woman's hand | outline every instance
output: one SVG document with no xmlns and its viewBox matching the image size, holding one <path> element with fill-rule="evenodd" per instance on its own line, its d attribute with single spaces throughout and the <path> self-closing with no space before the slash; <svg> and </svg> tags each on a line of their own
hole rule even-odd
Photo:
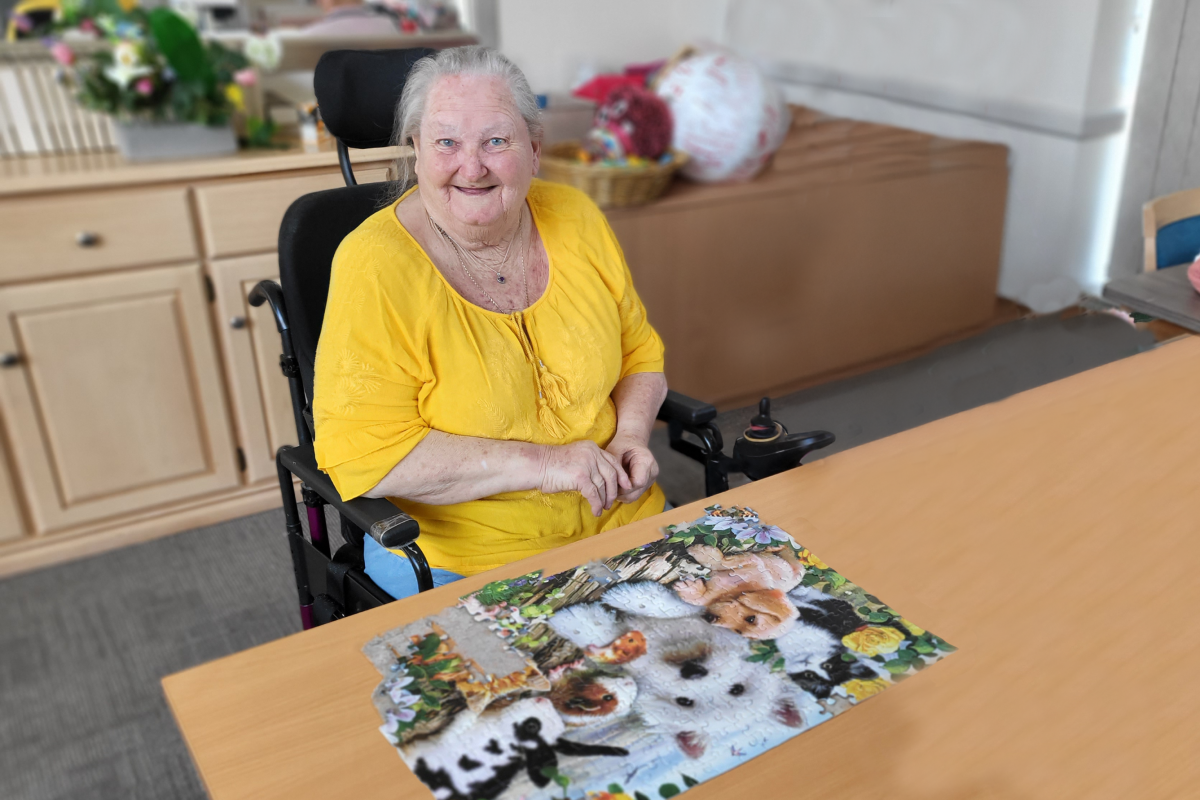
<svg viewBox="0 0 1200 800">
<path fill-rule="evenodd" d="M 617 498 L 622 502 L 627 503 L 635 501 L 653 484 L 659 473 L 659 468 L 655 458 L 645 442 L 632 435 L 625 435 L 618 433 L 610 442 L 606 450 L 617 462 L 628 477 L 628 488 L 622 487 L 622 492 Z"/>
<path fill-rule="evenodd" d="M 618 499 L 631 490 L 631 484 L 617 457 L 599 448 L 592 440 L 582 440 L 570 444 L 546 447 L 546 454 L 542 464 L 539 485 L 540 491 L 547 494 L 569 491 L 579 491 L 590 504 L 593 515 L 598 517 Z"/>
</svg>

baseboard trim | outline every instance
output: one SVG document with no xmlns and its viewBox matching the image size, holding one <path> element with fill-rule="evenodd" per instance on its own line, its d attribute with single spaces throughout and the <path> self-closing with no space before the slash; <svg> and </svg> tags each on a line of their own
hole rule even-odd
<svg viewBox="0 0 1200 800">
<path fill-rule="evenodd" d="M 0 578 L 6 577 L 94 555 L 118 548 L 280 507 L 281 503 L 278 484 L 272 483 L 260 486 L 248 487 L 171 506 L 69 531 L 24 538 L 0 547 Z M 282 531 L 283 519 L 281 514 L 280 523 Z"/>
</svg>

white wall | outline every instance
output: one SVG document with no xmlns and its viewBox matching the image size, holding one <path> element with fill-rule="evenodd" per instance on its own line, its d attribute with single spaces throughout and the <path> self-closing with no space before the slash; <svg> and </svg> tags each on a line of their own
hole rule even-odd
<svg viewBox="0 0 1200 800">
<path fill-rule="evenodd" d="M 722 37 L 726 0 L 605 0 L 599 3 L 580 0 L 498 0 L 499 47 L 524 70 L 535 92 L 561 92 L 569 89 L 580 69 L 588 66 L 606 70 L 618 69 L 627 63 L 643 62 L 668 57 L 681 46 L 700 40 L 717 41 Z"/>
<path fill-rule="evenodd" d="M 1107 276 L 1114 215 L 1126 141 L 1131 63 L 1137 60 L 1140 28 L 1149 0 L 714 0 L 586 3 L 581 0 L 500 0 L 500 46 L 524 68 L 537 91 L 566 89 L 583 63 L 609 68 L 668 55 L 682 44 L 700 39 L 718 41 L 759 60 L 784 87 L 788 99 L 838 115 L 901 126 L 944 136 L 1001 142 L 1011 149 L 1010 193 L 999 292 L 1043 312 L 1073 303 L 1081 290 L 1097 291 Z"/>
</svg>

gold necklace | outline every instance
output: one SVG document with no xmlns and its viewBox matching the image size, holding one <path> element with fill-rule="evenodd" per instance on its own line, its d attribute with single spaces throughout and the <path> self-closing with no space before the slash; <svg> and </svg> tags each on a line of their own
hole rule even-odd
<svg viewBox="0 0 1200 800">
<path fill-rule="evenodd" d="M 467 267 L 463 250 L 450 234 L 437 224 L 427 212 L 427 217 L 433 229 L 448 242 L 454 251 L 460 266 L 463 271 L 480 292 L 490 301 L 498 313 L 513 313 L 521 309 L 515 306 L 507 311 L 504 311 L 490 293 L 485 290 Z M 525 298 L 525 309 L 530 305 L 528 286 L 525 269 L 525 249 L 523 245 L 519 251 L 518 258 Z M 513 241 L 522 238 L 521 234 L 524 227 L 524 213 L 519 222 L 517 234 L 506 249 L 505 256 L 505 261 Z M 502 284 L 507 280 L 496 270 L 492 270 L 496 273 L 498 282 Z"/>
</svg>

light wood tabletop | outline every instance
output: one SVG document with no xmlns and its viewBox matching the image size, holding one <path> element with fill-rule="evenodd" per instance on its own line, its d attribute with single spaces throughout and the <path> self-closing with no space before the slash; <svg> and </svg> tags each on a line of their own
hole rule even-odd
<svg viewBox="0 0 1200 800">
<path fill-rule="evenodd" d="M 688 797 L 821 798 L 1193 798 L 1200 785 L 1200 685 L 1196 677 L 1200 635 L 1194 616 L 1200 604 L 1200 429 L 1189 416 L 1200 396 L 1200 339 L 1191 338 L 845 452 L 715 498 L 725 504 L 749 504 L 768 522 L 780 525 L 841 573 L 960 649 L 951 657 L 842 715 L 693 790 Z M 214 798 L 343 797 L 359 799 L 431 796 L 382 737 L 370 695 L 380 676 L 359 650 L 372 636 L 439 610 L 488 581 L 541 568 L 551 573 L 655 539 L 661 525 L 697 518 L 704 503 L 695 503 L 571 546 L 167 677 L 165 691 L 205 784 Z"/>
</svg>

